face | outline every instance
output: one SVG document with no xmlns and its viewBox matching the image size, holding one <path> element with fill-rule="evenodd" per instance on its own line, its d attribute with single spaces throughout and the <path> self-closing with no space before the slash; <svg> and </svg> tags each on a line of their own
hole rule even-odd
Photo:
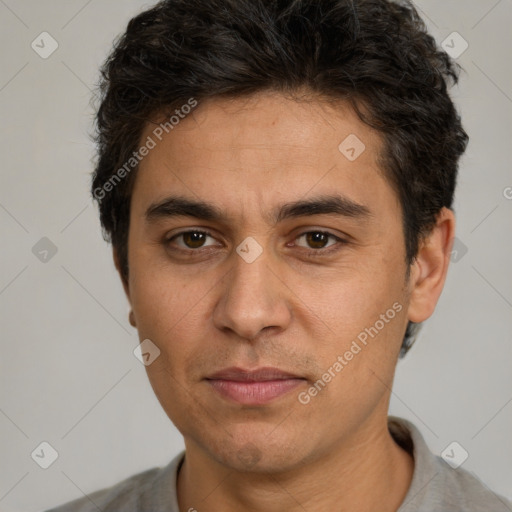
<svg viewBox="0 0 512 512">
<path fill-rule="evenodd" d="M 141 161 L 132 196 L 128 252 L 129 278 L 126 288 L 141 341 L 149 338 L 161 353 L 146 369 L 153 389 L 167 414 L 183 435 L 187 446 L 224 465 L 241 470 L 249 466 L 264 471 L 286 470 L 324 456 L 359 432 L 385 419 L 394 369 L 407 322 L 411 288 L 406 280 L 405 250 L 399 201 L 376 161 L 383 143 L 377 134 L 361 122 L 347 105 L 329 106 L 319 100 L 297 102 L 275 93 L 266 93 L 242 99 L 210 101 L 197 107 L 196 114 L 207 113 L 199 124 L 193 114 L 179 122 Z M 156 127 L 151 124 L 141 138 L 144 142 Z"/>
</svg>

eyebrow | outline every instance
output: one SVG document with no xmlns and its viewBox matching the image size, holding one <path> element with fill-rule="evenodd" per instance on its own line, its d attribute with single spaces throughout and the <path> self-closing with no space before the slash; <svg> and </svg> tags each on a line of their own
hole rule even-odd
<svg viewBox="0 0 512 512">
<path fill-rule="evenodd" d="M 373 216 L 371 210 L 366 206 L 341 195 L 324 195 L 313 198 L 286 203 L 276 207 L 270 215 L 270 222 L 276 224 L 286 219 L 317 215 L 333 215 L 364 220 Z M 146 221 L 150 223 L 163 219 L 178 217 L 192 217 L 206 221 L 227 222 L 228 218 L 225 212 L 215 205 L 204 201 L 198 201 L 179 196 L 171 196 L 149 206 L 145 213 Z"/>
</svg>

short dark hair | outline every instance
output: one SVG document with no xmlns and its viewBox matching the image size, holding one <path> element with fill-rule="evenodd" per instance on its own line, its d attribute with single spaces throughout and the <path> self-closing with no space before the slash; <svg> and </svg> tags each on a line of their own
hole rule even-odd
<svg viewBox="0 0 512 512">
<path fill-rule="evenodd" d="M 305 90 L 320 98 L 349 101 L 362 121 L 381 132 L 384 144 L 380 161 L 385 174 L 398 196 L 402 208 L 407 268 L 417 255 L 421 238 L 431 230 L 442 207 L 452 208 L 459 159 L 469 140 L 447 90 L 448 82 L 457 83 L 460 68 L 435 42 L 410 1 L 370 0 L 164 0 L 130 20 L 126 32 L 119 37 L 101 70 L 95 140 L 99 152 L 90 190 L 98 202 L 104 239 L 112 243 L 119 260 L 121 277 L 127 281 L 129 271 L 127 251 L 131 194 L 137 166 L 123 179 L 111 179 L 139 147 L 143 128 L 156 116 L 187 103 L 192 98 L 199 102 L 214 97 L 238 97 L 264 91 L 275 91 L 289 95 Z M 409 322 L 400 354 L 405 354 L 419 325 Z"/>
</svg>

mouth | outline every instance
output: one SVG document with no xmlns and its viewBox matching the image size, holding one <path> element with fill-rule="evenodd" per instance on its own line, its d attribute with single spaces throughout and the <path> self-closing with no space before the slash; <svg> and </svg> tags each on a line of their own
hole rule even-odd
<svg viewBox="0 0 512 512">
<path fill-rule="evenodd" d="M 306 379 L 288 372 L 283 371 L 277 368 L 265 367 L 253 370 L 248 370 L 233 367 L 222 370 L 211 375 L 206 378 L 207 383 L 211 386 L 214 391 L 226 399 L 230 401 L 245 405 L 262 405 L 274 400 L 288 393 L 306 381 Z"/>
</svg>

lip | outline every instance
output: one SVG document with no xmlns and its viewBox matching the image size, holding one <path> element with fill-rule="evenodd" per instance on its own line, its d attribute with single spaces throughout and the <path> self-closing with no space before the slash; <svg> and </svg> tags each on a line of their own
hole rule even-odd
<svg viewBox="0 0 512 512">
<path fill-rule="evenodd" d="M 301 378 L 300 376 L 284 371 L 274 367 L 263 367 L 252 370 L 247 370 L 237 367 L 230 367 L 219 371 L 206 378 L 211 379 L 227 380 L 239 382 L 261 382 L 274 380 L 295 379 Z"/>
<path fill-rule="evenodd" d="M 272 367 L 264 367 L 253 370 L 246 370 L 241 368 L 234 367 L 224 369 L 213 374 L 206 378 L 206 380 L 212 389 L 228 400 L 245 405 L 262 405 L 274 400 L 286 394 L 304 382 L 305 379 L 294 374 Z"/>
</svg>

